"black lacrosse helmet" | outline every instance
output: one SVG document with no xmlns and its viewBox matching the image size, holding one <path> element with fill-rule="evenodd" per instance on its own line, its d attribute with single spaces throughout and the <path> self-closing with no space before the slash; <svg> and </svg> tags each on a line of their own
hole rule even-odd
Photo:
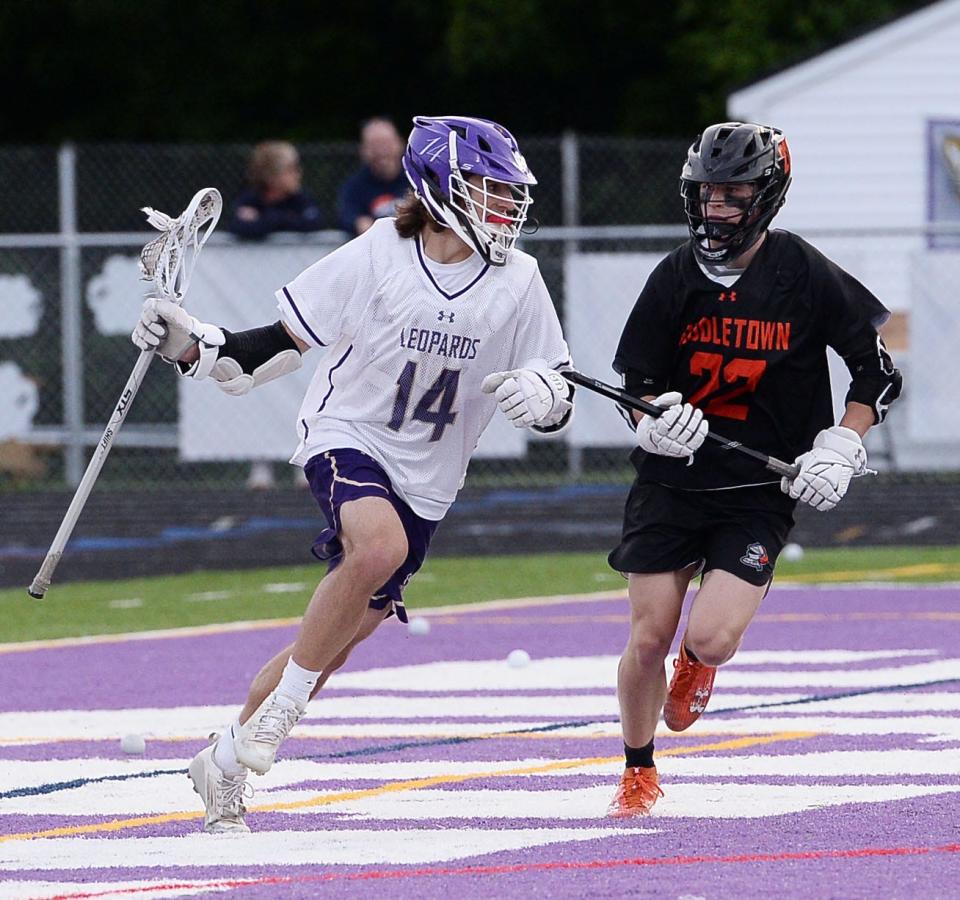
<svg viewBox="0 0 960 900">
<path fill-rule="evenodd" d="M 783 133 L 776 128 L 750 123 L 728 122 L 709 126 L 691 145 L 680 177 L 680 189 L 695 254 L 705 264 L 722 265 L 733 260 L 752 245 L 768 226 L 784 202 L 791 180 L 791 162 L 789 149 Z M 749 183 L 755 186 L 752 200 L 737 219 L 720 222 L 706 220 L 701 195 L 701 184 Z"/>
</svg>

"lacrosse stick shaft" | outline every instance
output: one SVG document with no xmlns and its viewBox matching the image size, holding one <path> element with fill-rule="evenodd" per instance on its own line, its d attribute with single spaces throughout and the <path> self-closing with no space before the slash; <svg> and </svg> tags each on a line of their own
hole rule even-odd
<svg viewBox="0 0 960 900">
<path fill-rule="evenodd" d="M 42 599 L 51 583 L 53 575 L 74 528 L 110 451 L 114 440 L 122 425 L 154 356 L 154 350 L 141 352 L 102 436 L 91 458 L 46 556 L 27 591 L 34 599 Z"/>
<path fill-rule="evenodd" d="M 139 265 L 141 279 L 152 282 L 154 293 L 178 304 L 185 294 L 197 256 L 217 223 L 222 209 L 222 197 L 215 188 L 204 188 L 196 193 L 180 217 L 174 218 L 147 207 L 143 208 L 151 225 L 163 233 L 145 245 L 140 254 Z M 110 451 L 113 442 L 141 385 L 154 356 L 154 350 L 142 350 L 104 432 L 94 452 L 49 550 L 36 576 L 28 589 L 30 596 L 39 599 L 44 597 L 66 545 Z"/>
<path fill-rule="evenodd" d="M 561 373 L 570 382 L 600 395 L 616 401 L 625 407 L 656 417 L 662 415 L 664 410 L 650 402 L 633 396 L 617 388 L 574 370 L 569 370 Z M 706 437 L 728 450 L 738 452 L 755 460 L 777 475 L 793 478 L 799 473 L 799 467 L 745 446 L 739 442 L 728 439 L 710 430 Z"/>
</svg>

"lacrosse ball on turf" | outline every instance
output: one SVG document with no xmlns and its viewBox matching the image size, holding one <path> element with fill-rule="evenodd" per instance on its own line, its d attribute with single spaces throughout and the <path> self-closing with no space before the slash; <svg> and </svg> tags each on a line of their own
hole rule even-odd
<svg viewBox="0 0 960 900">
<path fill-rule="evenodd" d="M 141 755 L 145 753 L 146 746 L 144 737 L 139 734 L 127 734 L 122 737 L 120 742 L 122 751 L 129 755 Z"/>
<path fill-rule="evenodd" d="M 789 562 L 794 562 L 802 560 L 804 556 L 804 551 L 801 545 L 792 542 L 786 544 L 782 551 L 782 555 L 785 560 Z"/>
<path fill-rule="evenodd" d="M 431 626 L 429 620 L 424 617 L 412 617 L 408 624 L 408 633 L 415 636 L 421 636 L 426 635 L 430 632 Z"/>
<path fill-rule="evenodd" d="M 515 668 L 523 668 L 529 665 L 530 661 L 530 655 L 524 649 L 515 649 L 510 652 L 507 657 L 507 662 L 510 667 Z"/>
</svg>

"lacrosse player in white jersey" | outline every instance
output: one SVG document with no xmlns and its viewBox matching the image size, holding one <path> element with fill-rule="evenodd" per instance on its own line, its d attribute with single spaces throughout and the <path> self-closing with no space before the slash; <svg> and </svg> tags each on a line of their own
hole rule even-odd
<svg viewBox="0 0 960 900">
<path fill-rule="evenodd" d="M 226 392 L 237 396 L 300 367 L 303 353 L 325 347 L 298 416 L 299 445 L 291 461 L 302 466 L 329 527 L 314 542 L 313 553 L 330 565 L 307 607 L 296 641 L 269 661 L 255 678 L 239 718 L 191 762 L 188 774 L 205 804 L 207 832 L 249 831 L 244 820 L 247 772 L 265 773 L 310 699 L 356 647 L 392 612 L 405 623 L 402 588 L 424 562 L 431 536 L 462 485 L 469 459 L 498 405 L 516 426 L 551 432 L 565 427 L 572 413 L 572 389 L 558 372 L 571 362 L 560 324 L 535 260 L 514 247 L 526 219 L 535 180 L 510 132 L 491 121 L 460 117 L 416 117 L 402 162 L 412 189 L 393 218 L 378 220 L 368 231 L 317 262 L 276 293 L 281 319 L 270 326 L 234 333 L 191 317 L 183 308 L 159 299 L 147 299 L 132 339 L 141 349 L 155 349 L 189 379 L 211 378 Z"/>
</svg>

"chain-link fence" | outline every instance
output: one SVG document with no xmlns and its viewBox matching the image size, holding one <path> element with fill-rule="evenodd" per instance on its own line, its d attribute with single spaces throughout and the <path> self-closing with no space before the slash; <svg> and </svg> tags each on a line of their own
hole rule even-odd
<svg viewBox="0 0 960 900">
<path fill-rule="evenodd" d="M 6 398 L 0 420 L 0 490 L 75 485 L 137 353 L 127 339 L 145 286 L 136 277 L 135 255 L 148 236 L 139 208 L 147 204 L 173 213 L 181 209 L 198 186 L 217 185 L 228 202 L 244 188 L 249 145 L 83 145 L 0 149 L 0 294 L 5 298 L 0 327 L 0 386 Z M 259 485 L 286 478 L 282 464 L 294 445 L 293 422 L 306 375 L 238 404 L 205 392 L 185 393 L 170 369 L 157 364 L 140 392 L 100 481 L 101 488 L 139 486 L 154 481 L 213 486 L 244 484 L 252 475 Z M 524 151 L 539 180 L 534 211 L 541 231 L 525 245 L 536 254 L 559 307 L 563 310 L 566 260 L 578 244 L 560 236 L 578 227 L 676 223 L 675 171 L 683 143 L 566 138 L 524 140 Z M 333 228 L 305 236 L 277 235 L 258 243 L 235 241 L 221 229 L 208 246 L 191 290 L 191 310 L 239 328 L 263 322 L 272 314 L 272 291 L 346 238 Z M 494 453 L 481 454 L 471 472 L 477 484 L 540 483 L 593 472 L 592 478 L 607 475 L 566 442 L 530 442 L 510 436 Z M 335 200 L 339 186 L 359 166 L 353 143 L 300 145 L 305 185 L 320 199 L 326 225 L 336 222 Z M 583 170 L 605 172 L 588 193 L 579 189 Z M 674 225 L 657 245 L 666 247 L 682 233 Z M 618 477 L 626 477 L 622 459 L 617 460 Z M 615 234 L 602 245 L 614 247 L 620 239 Z M 202 440 L 215 421 L 214 440 Z"/>
<path fill-rule="evenodd" d="M 175 214 L 200 186 L 217 185 L 228 203 L 244 187 L 248 145 L 81 145 L 0 149 L 0 490 L 65 488 L 77 482 L 137 354 L 128 339 L 145 285 L 136 280 L 136 254 L 148 235 L 139 208 L 147 204 Z M 686 142 L 568 136 L 522 141 L 526 155 L 539 180 L 533 210 L 541 228 L 521 245 L 536 256 L 561 315 L 578 367 L 603 379 L 613 378 L 609 363 L 624 320 L 640 286 L 657 260 L 685 237 L 676 180 Z M 101 477 L 100 489 L 165 484 L 242 487 L 255 472 L 263 483 L 294 484 L 294 474 L 282 465 L 295 444 L 293 423 L 308 371 L 268 386 L 241 401 L 219 395 L 213 385 L 180 385 L 170 368 L 157 363 L 149 375 Z M 959 263 L 956 251 L 928 248 L 922 234 L 863 233 L 807 235 L 889 301 L 889 293 L 861 273 L 897 271 L 896 313 L 889 338 L 909 386 L 886 427 L 870 434 L 868 447 L 881 468 L 941 472 L 955 469 L 960 436 L 952 415 L 952 357 L 958 318 L 950 301 Z M 631 437 L 608 402 L 581 396 L 575 424 L 560 440 L 544 440 L 507 430 L 496 432 L 471 465 L 470 486 L 525 486 L 628 481 L 626 453 Z M 277 235 L 258 243 L 236 241 L 222 231 L 213 237 L 195 274 L 189 304 L 197 315 L 237 328 L 262 324 L 274 314 L 272 291 L 345 239 L 341 232 L 325 229 L 306 236 Z M 304 183 L 321 201 L 328 224 L 333 222 L 337 188 L 358 165 L 353 144 L 302 144 Z M 930 403 L 941 404 L 942 415 L 929 416 Z"/>
</svg>

